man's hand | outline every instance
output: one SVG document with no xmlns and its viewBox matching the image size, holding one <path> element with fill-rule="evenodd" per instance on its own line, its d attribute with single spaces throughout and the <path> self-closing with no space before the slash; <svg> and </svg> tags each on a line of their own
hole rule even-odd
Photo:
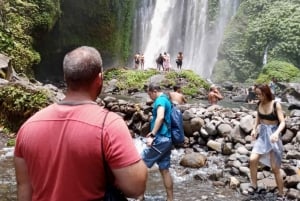
<svg viewBox="0 0 300 201">
<path fill-rule="evenodd" d="M 151 132 L 147 134 L 146 139 L 147 137 L 146 141 L 146 145 L 148 146 L 152 146 L 154 140 L 153 133 Z"/>
</svg>

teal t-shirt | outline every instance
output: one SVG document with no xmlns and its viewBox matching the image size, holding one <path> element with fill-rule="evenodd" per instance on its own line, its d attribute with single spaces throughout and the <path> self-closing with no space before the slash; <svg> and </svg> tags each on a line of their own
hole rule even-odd
<svg viewBox="0 0 300 201">
<path fill-rule="evenodd" d="M 171 103 L 168 98 L 165 94 L 163 94 L 161 95 L 155 99 L 152 112 L 153 116 L 151 123 L 151 130 L 153 129 L 155 120 L 156 120 L 157 116 L 157 111 L 158 107 L 164 107 L 165 111 L 165 115 L 164 122 L 161 126 L 156 135 L 161 135 L 167 137 L 171 137 L 171 133 L 169 129 L 168 130 L 168 125 L 170 125 L 171 119 Z"/>
</svg>

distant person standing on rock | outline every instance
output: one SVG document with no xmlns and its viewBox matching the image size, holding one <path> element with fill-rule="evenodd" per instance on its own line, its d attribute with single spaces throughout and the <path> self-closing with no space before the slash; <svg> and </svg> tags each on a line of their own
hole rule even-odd
<svg viewBox="0 0 300 201">
<path fill-rule="evenodd" d="M 177 69 L 181 70 L 183 61 L 183 53 L 181 52 L 179 52 L 177 56 L 176 62 L 177 66 Z"/>
<path fill-rule="evenodd" d="M 159 72 L 162 67 L 163 70 L 163 56 L 161 52 L 156 60 L 157 68 Z"/>
<path fill-rule="evenodd" d="M 163 65 L 164 71 L 170 71 L 171 66 L 170 59 L 170 55 L 166 52 L 164 52 L 163 59 Z"/>
<path fill-rule="evenodd" d="M 210 91 L 208 95 L 208 100 L 211 105 L 215 105 L 219 102 L 218 101 L 223 99 L 223 97 L 215 85 L 213 85 L 210 87 Z"/>
<path fill-rule="evenodd" d="M 136 53 L 134 57 L 135 67 L 135 69 L 138 69 L 139 68 L 140 60 L 140 53 Z"/>
<path fill-rule="evenodd" d="M 141 66 L 141 70 L 144 70 L 144 54 L 141 54 L 139 58 Z"/>
</svg>

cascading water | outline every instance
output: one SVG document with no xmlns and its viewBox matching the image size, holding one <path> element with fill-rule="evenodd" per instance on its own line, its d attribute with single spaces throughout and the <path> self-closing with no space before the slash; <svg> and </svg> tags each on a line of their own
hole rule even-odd
<svg viewBox="0 0 300 201">
<path fill-rule="evenodd" d="M 263 65 L 267 64 L 267 57 L 268 49 L 268 45 L 265 49 L 263 57 Z"/>
<path fill-rule="evenodd" d="M 167 52 L 171 55 L 171 62 L 174 68 L 177 53 L 181 51 L 184 55 L 183 68 L 190 69 L 205 78 L 210 78 L 214 65 L 217 59 L 218 48 L 222 40 L 225 27 L 237 9 L 239 4 L 239 0 L 219 0 L 219 8 L 215 8 L 219 11 L 212 27 L 208 18 L 208 10 L 209 0 L 165 0 L 161 1 L 155 0 L 141 0 L 135 17 L 134 47 L 135 52 L 145 53 L 145 68 L 151 68 L 156 67 L 155 60 L 160 53 Z"/>
</svg>

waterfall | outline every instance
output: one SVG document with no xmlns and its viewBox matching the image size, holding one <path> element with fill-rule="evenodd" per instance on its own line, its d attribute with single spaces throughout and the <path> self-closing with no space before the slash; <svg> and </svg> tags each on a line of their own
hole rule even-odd
<svg viewBox="0 0 300 201">
<path fill-rule="evenodd" d="M 205 78 L 210 78 L 214 65 L 217 59 L 218 48 L 222 40 L 224 30 L 231 17 L 233 16 L 239 4 L 239 0 L 219 0 L 219 7 L 216 19 L 212 27 L 209 23 L 208 18 L 208 10 L 209 0 L 141 0 L 135 15 L 134 38 L 134 51 L 144 53 L 145 57 L 145 68 L 156 68 L 155 60 L 160 53 L 167 52 L 170 54 L 172 67 L 176 69 L 175 60 L 178 52 L 183 52 L 184 57 L 183 64 L 183 69 L 190 69 Z"/>
<path fill-rule="evenodd" d="M 267 56 L 268 46 L 266 46 L 263 57 L 263 64 L 264 66 L 267 62 Z"/>
</svg>

